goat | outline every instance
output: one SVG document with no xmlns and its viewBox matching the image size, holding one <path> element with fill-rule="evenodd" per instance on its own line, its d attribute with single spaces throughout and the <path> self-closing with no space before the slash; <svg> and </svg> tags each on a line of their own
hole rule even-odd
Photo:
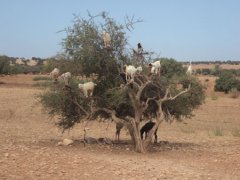
<svg viewBox="0 0 240 180">
<path fill-rule="evenodd" d="M 117 122 L 116 125 L 116 140 L 118 140 L 119 142 L 120 138 L 120 134 L 122 127 L 123 129 L 124 124 L 120 122 Z"/>
<path fill-rule="evenodd" d="M 111 38 L 109 33 L 105 31 L 103 31 L 103 39 L 105 48 L 109 48 L 112 46 L 110 44 Z"/>
<path fill-rule="evenodd" d="M 142 127 L 140 131 L 141 139 L 143 139 L 143 136 L 145 132 L 145 138 L 147 138 L 149 132 L 153 127 L 155 124 L 156 123 L 151 121 L 149 122 L 148 122 Z M 116 125 L 116 140 L 118 140 L 119 142 L 120 138 L 120 134 L 121 130 L 124 126 L 124 124 L 120 122 L 117 122 Z M 155 139 L 154 138 L 154 143 L 157 143 L 157 133 L 158 129 L 156 129 L 154 133 Z"/>
<path fill-rule="evenodd" d="M 92 96 L 94 89 L 94 87 L 98 84 L 96 84 L 92 82 L 87 82 L 83 84 L 81 83 L 78 84 L 79 89 L 82 90 L 83 93 L 85 97 L 87 97 Z"/>
<path fill-rule="evenodd" d="M 155 124 L 155 122 L 149 121 L 151 122 L 148 122 L 141 128 L 140 133 L 141 135 L 141 139 L 143 139 L 143 135 L 145 132 L 145 139 L 146 139 L 148 135 L 150 130 L 152 129 Z M 154 133 L 155 138 L 154 139 L 154 143 L 157 143 L 157 130 L 159 129 L 156 129 Z"/>
<path fill-rule="evenodd" d="M 156 61 L 152 63 L 149 63 L 149 67 L 151 67 L 151 74 L 160 74 L 160 70 L 161 66 L 160 60 Z"/>
<path fill-rule="evenodd" d="M 126 66 L 126 79 L 127 83 L 129 78 L 130 80 L 133 81 L 134 81 L 134 77 L 137 72 L 142 72 L 142 67 L 140 66 L 136 68 L 134 66 L 130 65 Z"/>
<path fill-rule="evenodd" d="M 188 68 L 186 72 L 187 76 L 191 76 L 192 74 L 192 69 L 191 60 L 190 62 L 190 66 L 189 64 Z"/>
<path fill-rule="evenodd" d="M 71 74 L 70 72 L 65 72 L 67 73 L 63 73 L 61 76 L 61 77 L 64 81 L 65 85 L 68 86 L 70 82 Z"/>
<path fill-rule="evenodd" d="M 143 48 L 141 44 L 142 43 L 138 43 L 137 46 L 138 47 L 133 49 L 133 53 L 139 55 L 143 53 Z"/>
<path fill-rule="evenodd" d="M 53 78 L 56 83 L 59 76 L 60 70 L 58 68 L 54 68 L 52 72 L 50 73 L 50 77 L 52 80 Z"/>
</svg>

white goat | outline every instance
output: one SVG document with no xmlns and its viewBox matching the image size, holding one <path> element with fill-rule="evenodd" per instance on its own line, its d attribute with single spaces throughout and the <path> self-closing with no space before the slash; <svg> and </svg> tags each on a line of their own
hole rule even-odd
<svg viewBox="0 0 240 180">
<path fill-rule="evenodd" d="M 150 68 L 151 66 L 151 74 L 160 74 L 160 70 L 161 66 L 160 60 L 156 61 L 154 63 L 150 63 L 149 66 Z"/>
<path fill-rule="evenodd" d="M 94 87 L 98 84 L 96 84 L 92 82 L 85 82 L 87 83 L 82 83 L 84 84 L 80 83 L 78 85 L 79 89 L 83 92 L 84 96 L 87 97 L 92 96 L 94 89 Z"/>
<path fill-rule="evenodd" d="M 67 73 L 63 73 L 61 76 L 61 77 L 64 81 L 65 85 L 68 86 L 70 82 L 71 77 L 71 73 L 69 72 L 65 72 Z"/>
<path fill-rule="evenodd" d="M 109 33 L 105 31 L 103 31 L 103 39 L 105 48 L 109 48 L 112 46 L 110 44 L 111 38 Z"/>
<path fill-rule="evenodd" d="M 137 72 L 140 72 L 138 73 L 142 72 L 142 67 L 140 66 L 136 68 L 134 66 L 130 65 L 126 66 L 126 82 L 127 80 L 127 83 L 129 78 L 132 82 L 134 79 L 134 77 Z"/>
<path fill-rule="evenodd" d="M 60 72 L 61 71 L 57 68 L 53 68 L 55 69 L 50 73 L 50 78 L 54 79 L 55 83 L 56 82 L 59 76 Z"/>
<path fill-rule="evenodd" d="M 192 75 L 192 67 L 191 62 L 190 60 L 190 65 L 189 65 L 187 70 L 186 73 L 189 77 L 190 76 Z"/>
</svg>

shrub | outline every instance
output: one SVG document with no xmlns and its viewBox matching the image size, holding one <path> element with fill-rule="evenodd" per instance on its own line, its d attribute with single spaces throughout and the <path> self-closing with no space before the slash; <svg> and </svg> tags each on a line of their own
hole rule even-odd
<svg viewBox="0 0 240 180">
<path fill-rule="evenodd" d="M 202 74 L 205 75 L 210 75 L 211 74 L 211 70 L 207 68 L 203 68 L 205 69 L 202 69 Z"/>
<path fill-rule="evenodd" d="M 0 74 L 8 74 L 9 72 L 10 67 L 9 60 L 5 57 L 7 56 L 1 56 L 0 59 Z"/>
<path fill-rule="evenodd" d="M 51 80 L 50 77 L 44 76 L 37 76 L 33 78 L 34 81 L 38 81 L 47 80 L 47 81 Z"/>
<path fill-rule="evenodd" d="M 217 80 L 216 78 L 215 88 L 214 86 L 215 91 L 221 91 L 227 93 L 231 90 L 231 89 L 236 88 L 239 86 L 240 81 L 235 78 L 232 73 L 228 72 L 229 71 L 225 71 L 222 73 L 221 74 Z"/>
<path fill-rule="evenodd" d="M 221 128 L 217 126 L 218 127 L 215 127 L 214 131 L 213 129 L 213 134 L 216 136 L 223 136 L 224 135 L 223 132 L 222 128 Z"/>
<path fill-rule="evenodd" d="M 240 92 L 236 89 L 238 88 L 234 88 L 230 90 L 230 97 L 233 98 L 238 98 L 240 94 Z"/>
</svg>

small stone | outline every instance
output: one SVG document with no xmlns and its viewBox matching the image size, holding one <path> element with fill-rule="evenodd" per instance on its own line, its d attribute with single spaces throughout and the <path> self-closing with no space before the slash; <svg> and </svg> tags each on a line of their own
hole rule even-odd
<svg viewBox="0 0 240 180">
<path fill-rule="evenodd" d="M 62 142 L 59 142 L 55 145 L 58 146 L 62 146 L 63 145 Z"/>
<path fill-rule="evenodd" d="M 73 144 L 73 140 L 69 139 L 64 139 L 62 143 L 65 147 L 66 146 Z"/>
</svg>

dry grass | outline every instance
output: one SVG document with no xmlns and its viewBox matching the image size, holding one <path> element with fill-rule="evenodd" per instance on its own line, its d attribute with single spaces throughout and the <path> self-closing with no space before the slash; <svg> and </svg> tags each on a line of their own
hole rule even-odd
<svg viewBox="0 0 240 180">
<path fill-rule="evenodd" d="M 193 70 L 200 69 L 212 69 L 217 65 L 215 64 L 196 64 L 198 65 L 193 64 L 192 66 Z M 240 69 L 240 64 L 236 65 L 225 64 L 221 64 L 220 67 L 220 68 L 225 69 Z"/>
<path fill-rule="evenodd" d="M 54 125 L 57 118 L 50 120 L 46 113 L 42 111 L 41 106 L 34 97 L 43 90 L 32 87 L 34 83 L 31 79 L 35 76 L 22 75 L 12 76 L 1 77 L 0 81 L 5 82 L 5 84 L 0 85 L 0 117 L 1 121 L 0 126 L 0 139 L 2 159 L 0 159 L 0 176 L 6 179 L 80 179 L 113 179 L 150 179 L 156 177 L 160 179 L 196 179 L 238 179 L 240 176 L 240 155 L 239 151 L 240 147 L 240 123 L 239 119 L 240 115 L 240 103 L 239 99 L 234 99 L 217 92 L 218 99 L 214 101 L 211 98 L 214 77 L 201 77 L 200 80 L 207 85 L 206 93 L 207 97 L 205 104 L 198 109 L 194 111 L 195 116 L 191 119 L 187 119 L 182 123 L 175 122 L 171 124 L 167 123 L 162 123 L 158 131 L 159 143 L 153 147 L 150 154 L 146 155 L 141 155 L 134 152 L 130 140 L 129 135 L 124 129 L 121 133 L 121 142 L 112 146 L 108 145 L 91 145 L 84 147 L 79 141 L 83 136 L 83 127 L 87 124 L 79 124 L 70 132 L 61 133 Z M 96 137 L 106 137 L 111 139 L 115 139 L 115 124 L 111 122 L 89 122 L 87 136 Z M 65 138 L 72 138 L 77 143 L 70 147 L 62 147 L 56 146 L 57 142 Z M 206 78 L 210 81 L 204 81 Z"/>
</svg>

